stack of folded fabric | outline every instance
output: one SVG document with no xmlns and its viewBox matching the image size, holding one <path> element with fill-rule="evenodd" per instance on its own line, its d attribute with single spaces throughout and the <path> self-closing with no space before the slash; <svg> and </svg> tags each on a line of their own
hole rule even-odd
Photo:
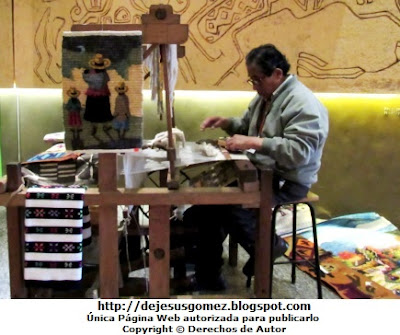
<svg viewBox="0 0 400 335">
<path fill-rule="evenodd" d="M 84 213 L 84 197 L 85 189 L 76 187 L 31 187 L 26 191 L 25 234 L 25 261 L 24 276 L 27 286 L 33 286 L 59 288 L 69 288 L 78 286 L 82 277 L 82 258 L 83 236 L 85 233 L 86 241 L 90 242 L 90 219 L 87 208 Z M 83 221 L 86 221 L 86 228 L 83 234 L 84 226 Z"/>
<path fill-rule="evenodd" d="M 22 163 L 24 167 L 28 168 L 28 169 L 41 177 L 46 178 L 54 183 L 65 184 L 71 184 L 75 182 L 75 178 L 77 163 L 77 159 L 81 154 L 65 150 L 65 144 L 56 144 L 47 150 L 30 158 L 25 162 Z"/>
</svg>

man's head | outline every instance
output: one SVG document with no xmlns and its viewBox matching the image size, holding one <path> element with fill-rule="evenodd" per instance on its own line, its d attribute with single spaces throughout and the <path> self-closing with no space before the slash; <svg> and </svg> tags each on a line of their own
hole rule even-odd
<svg viewBox="0 0 400 335">
<path fill-rule="evenodd" d="M 287 77 L 290 66 L 285 56 L 272 44 L 266 44 L 250 50 L 246 57 L 246 63 L 249 79 L 248 81 L 259 94 L 267 100 L 271 95 Z"/>
</svg>

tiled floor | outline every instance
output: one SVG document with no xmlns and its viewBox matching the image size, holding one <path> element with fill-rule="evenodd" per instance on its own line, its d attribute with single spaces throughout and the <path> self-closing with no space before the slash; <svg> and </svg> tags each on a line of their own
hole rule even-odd
<svg viewBox="0 0 400 335">
<path fill-rule="evenodd" d="M 273 298 L 281 299 L 294 298 L 302 299 L 307 298 L 317 298 L 316 281 L 298 269 L 296 285 L 292 285 L 290 279 L 290 265 L 278 265 L 274 269 Z M 245 276 L 241 273 L 241 269 L 247 258 L 246 253 L 239 247 L 239 253 L 238 266 L 233 268 L 228 265 L 224 265 L 223 272 L 228 284 L 228 289 L 223 292 L 218 292 L 219 297 L 222 295 L 231 298 L 237 297 L 244 298 L 248 298 L 252 297 L 252 290 L 245 287 Z M 10 298 L 9 284 L 7 236 L 6 231 L 5 208 L 0 206 L 0 298 Z M 215 292 L 184 292 L 174 293 L 187 296 L 191 295 L 195 298 L 204 298 L 210 295 L 215 295 Z M 324 299 L 339 299 L 338 295 L 327 288 L 323 286 L 323 295 Z M 145 286 L 142 279 L 142 286 Z"/>
</svg>

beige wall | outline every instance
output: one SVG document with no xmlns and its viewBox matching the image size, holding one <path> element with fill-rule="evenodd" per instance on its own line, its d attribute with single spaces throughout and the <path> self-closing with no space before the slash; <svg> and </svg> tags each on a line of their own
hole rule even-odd
<svg viewBox="0 0 400 335">
<path fill-rule="evenodd" d="M 181 15 L 181 22 L 189 24 L 190 37 L 186 44 L 186 57 L 180 60 L 180 76 L 177 89 L 238 90 L 251 89 L 245 82 L 247 76 L 243 58 L 250 49 L 261 44 L 270 42 L 276 44 L 288 57 L 292 65 L 292 72 L 297 74 L 306 85 L 318 92 L 397 92 L 400 85 L 399 43 L 400 21 L 400 1 L 356 0 L 273 0 L 195 0 L 92 0 L 60 1 L 15 0 L 16 74 L 18 87 L 61 87 L 61 77 L 60 68 L 62 31 L 67 30 L 75 23 L 137 23 L 143 13 L 147 13 L 150 5 L 154 3 L 170 3 L 176 13 Z"/>
<path fill-rule="evenodd" d="M 13 67 L 13 54 L 12 31 L 12 11 L 11 0 L 0 0 L 0 14 L 1 30 L 0 39 L 1 43 L 0 54 L 1 63 L 0 70 L 0 88 L 9 88 L 13 86 L 13 78 L 14 74 Z"/>
</svg>

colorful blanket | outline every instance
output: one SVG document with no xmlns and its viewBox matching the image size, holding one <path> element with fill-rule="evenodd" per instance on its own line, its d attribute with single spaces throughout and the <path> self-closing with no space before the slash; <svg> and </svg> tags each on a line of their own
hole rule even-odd
<svg viewBox="0 0 400 335">
<path fill-rule="evenodd" d="M 85 189 L 73 187 L 31 187 L 26 191 L 25 212 L 25 257 L 24 276 L 27 286 L 34 286 L 60 288 L 64 288 L 77 286 L 82 278 L 82 262 L 83 228 L 87 243 L 90 239 L 90 218 L 87 210 L 83 211 Z M 82 221 L 86 221 L 85 228 Z"/>
<path fill-rule="evenodd" d="M 400 231 L 386 219 L 373 212 L 369 212 L 338 217 L 321 223 L 317 226 L 318 234 L 318 241 L 321 251 L 321 264 L 323 268 L 323 280 L 338 292 L 342 298 L 400 298 Z M 312 256 L 312 231 L 301 232 L 302 238 L 298 238 L 297 245 L 298 251 L 307 256 Z M 313 269 L 306 265 L 300 265 L 301 269 L 313 275 Z M 286 237 L 287 241 L 292 245 L 292 237 Z"/>
</svg>

